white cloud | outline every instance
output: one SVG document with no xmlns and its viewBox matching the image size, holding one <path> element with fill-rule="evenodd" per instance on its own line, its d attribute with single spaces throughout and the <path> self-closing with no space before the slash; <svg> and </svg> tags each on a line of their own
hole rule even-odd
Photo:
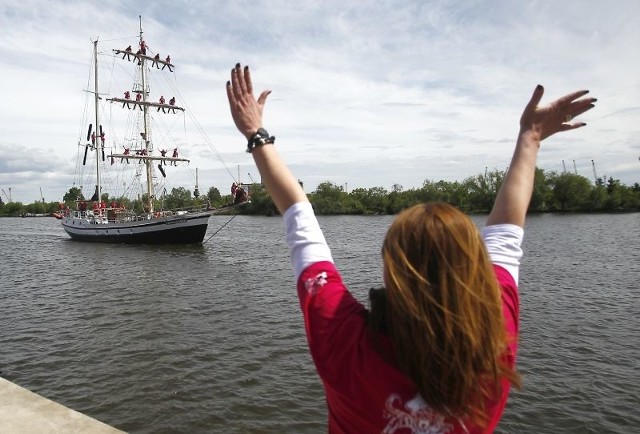
<svg viewBox="0 0 640 434">
<path fill-rule="evenodd" d="M 540 153 L 539 167 L 562 171 L 562 162 L 590 178 L 593 159 L 599 172 L 631 184 L 640 180 L 639 104 L 634 100 L 640 89 L 640 61 L 634 48 L 640 45 L 640 2 L 620 0 L 613 5 L 593 0 L 545 1 L 380 1 L 373 4 L 355 0 L 235 2 L 192 1 L 108 2 L 66 1 L 47 8 L 33 0 L 4 2 L 0 8 L 0 68 L 2 75 L 0 82 L 0 187 L 12 187 L 14 199 L 29 202 L 38 198 L 41 186 L 48 201 L 58 199 L 72 186 L 77 147 L 88 126 L 81 121 L 83 90 L 89 87 L 91 40 L 99 37 L 106 47 L 123 48 L 135 41 L 141 14 L 146 38 L 152 51 L 171 55 L 178 66 L 176 74 L 179 96 L 198 117 L 198 121 L 229 170 L 224 168 L 204 139 L 194 129 L 176 133 L 182 153 L 192 158 L 191 168 L 200 167 L 200 190 L 215 186 L 226 193 L 239 164 L 241 177 L 259 175 L 229 117 L 224 86 L 232 66 L 238 61 L 251 64 L 256 89 L 273 89 L 265 113 L 265 125 L 278 138 L 277 145 L 308 192 L 327 179 L 354 188 L 401 184 L 406 188 L 420 186 L 425 179 L 461 180 L 490 168 L 505 168 L 511 156 L 519 114 L 538 82 L 548 90 L 544 102 L 578 88 L 589 88 L 598 99 L 597 108 L 583 116 L 588 127 L 551 138 Z M 120 95 L 127 84 L 113 78 L 103 92 Z M 173 180 L 171 185 L 192 188 L 193 176 Z M 122 145 L 121 133 L 109 131 L 108 139 Z M 166 123 L 181 122 L 180 118 L 169 118 Z M 113 109 L 103 119 L 116 115 Z"/>
</svg>

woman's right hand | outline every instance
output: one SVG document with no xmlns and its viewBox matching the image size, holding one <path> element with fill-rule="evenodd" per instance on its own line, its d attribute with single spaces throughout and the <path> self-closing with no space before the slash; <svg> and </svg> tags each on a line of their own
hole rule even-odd
<svg viewBox="0 0 640 434">
<path fill-rule="evenodd" d="M 595 98 L 589 98 L 579 99 L 589 92 L 588 90 L 577 91 L 564 96 L 545 106 L 541 107 L 538 106 L 544 93 L 544 88 L 539 84 L 535 90 L 520 119 L 520 135 L 531 135 L 531 138 L 539 142 L 558 132 L 567 131 L 586 126 L 584 122 L 570 123 L 573 119 L 594 107 Z"/>
<path fill-rule="evenodd" d="M 541 141 L 556 133 L 571 130 L 585 126 L 583 122 L 569 123 L 576 117 L 594 107 L 595 98 L 581 98 L 589 92 L 584 90 L 568 94 L 543 107 L 538 106 L 545 90 L 538 84 L 520 119 L 520 131 L 509 169 L 496 197 L 494 204 L 487 220 L 487 225 L 502 224 L 512 224 L 524 227 L 526 214 L 532 195 L 535 173 L 537 155 Z"/>
</svg>

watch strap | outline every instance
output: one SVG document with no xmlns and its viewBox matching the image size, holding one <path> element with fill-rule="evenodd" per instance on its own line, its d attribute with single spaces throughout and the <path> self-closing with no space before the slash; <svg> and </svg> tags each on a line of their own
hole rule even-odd
<svg viewBox="0 0 640 434">
<path fill-rule="evenodd" d="M 249 139 L 247 145 L 247 152 L 252 153 L 255 148 L 267 144 L 274 144 L 275 140 L 275 136 L 269 136 L 269 133 L 263 128 L 259 128 Z"/>
</svg>

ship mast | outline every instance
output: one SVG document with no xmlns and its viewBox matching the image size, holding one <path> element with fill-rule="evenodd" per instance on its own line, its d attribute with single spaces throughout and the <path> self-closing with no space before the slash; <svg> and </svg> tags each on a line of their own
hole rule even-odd
<svg viewBox="0 0 640 434">
<path fill-rule="evenodd" d="M 144 160 L 146 169 L 147 201 L 148 213 L 154 213 L 153 200 L 153 186 L 152 182 L 153 178 L 152 160 L 147 158 Z M 144 133 L 143 138 L 147 157 L 151 154 L 150 141 L 149 111 L 147 105 L 143 103 L 143 127 Z M 142 101 L 147 103 L 147 96 L 148 96 L 146 80 L 146 59 L 144 55 L 139 57 L 141 71 Z M 140 24 L 139 46 L 142 48 L 143 44 L 143 34 L 141 20 L 141 16 L 139 16 Z"/>
<path fill-rule="evenodd" d="M 99 203 L 101 199 L 101 188 L 100 165 L 100 160 L 99 145 L 101 138 L 95 133 L 99 131 L 99 106 L 98 73 L 98 68 L 97 47 L 98 41 L 97 38 L 94 42 L 94 65 L 95 69 L 94 84 L 95 117 L 95 124 L 94 141 L 96 160 L 96 185 L 98 200 Z"/>
</svg>

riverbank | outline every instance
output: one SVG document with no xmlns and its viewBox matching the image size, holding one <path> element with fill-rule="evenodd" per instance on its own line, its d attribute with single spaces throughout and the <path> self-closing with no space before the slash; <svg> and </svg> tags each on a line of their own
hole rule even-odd
<svg viewBox="0 0 640 434">
<path fill-rule="evenodd" d="M 58 432 L 63 433 L 111 434 L 123 433 L 123 432 L 99 421 L 41 396 L 0 377 L 0 432 L 17 434 Z"/>
</svg>

